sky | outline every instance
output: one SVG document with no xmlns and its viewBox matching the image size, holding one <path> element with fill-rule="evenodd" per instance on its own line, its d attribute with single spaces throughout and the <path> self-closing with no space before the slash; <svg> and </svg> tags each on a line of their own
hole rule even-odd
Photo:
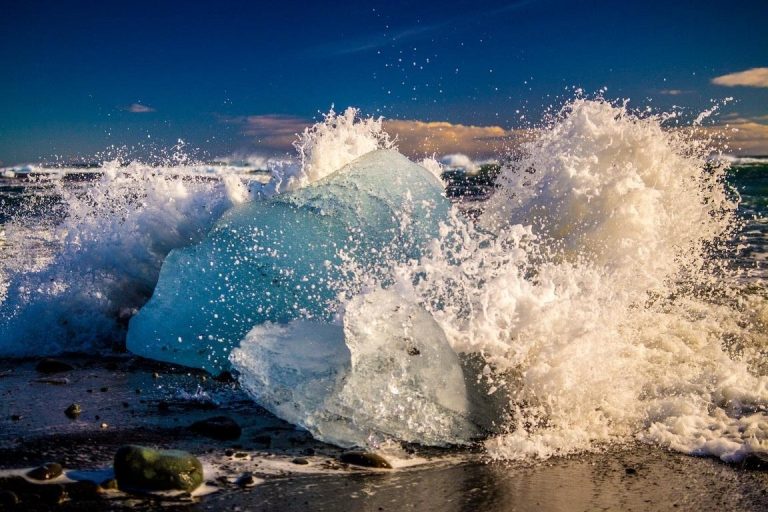
<svg viewBox="0 0 768 512">
<path fill-rule="evenodd" d="M 415 2 L 396 0 L 365 2 L 141 1 L 124 2 L 11 0 L 4 2 L 0 22 L 0 161 L 2 165 L 91 157 L 111 147 L 131 147 L 138 153 L 161 153 L 183 139 L 188 150 L 209 158 L 236 153 L 285 153 L 287 139 L 334 106 L 338 111 L 354 105 L 367 115 L 384 116 L 390 128 L 416 133 L 439 129 L 446 143 L 427 148 L 415 144 L 411 150 L 451 151 L 451 142 L 469 152 L 483 152 L 473 142 L 486 136 L 537 125 L 546 109 L 573 98 L 578 87 L 591 96 L 602 90 L 608 100 L 630 99 L 630 107 L 666 110 L 679 106 L 692 116 L 732 96 L 714 122 L 735 128 L 733 153 L 768 155 L 768 2 L 764 0 L 628 1 L 527 0 L 498 2 L 468 1 Z"/>
</svg>

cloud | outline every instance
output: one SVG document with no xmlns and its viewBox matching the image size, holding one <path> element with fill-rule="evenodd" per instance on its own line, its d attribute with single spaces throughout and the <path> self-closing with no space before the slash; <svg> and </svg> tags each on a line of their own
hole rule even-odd
<svg viewBox="0 0 768 512">
<path fill-rule="evenodd" d="M 687 94 L 691 93 L 693 91 L 688 90 L 674 89 L 663 89 L 659 91 L 660 94 L 665 95 L 675 96 Z"/>
<path fill-rule="evenodd" d="M 266 114 L 262 115 L 256 115 L 229 117 L 219 116 L 220 122 L 237 125 L 241 127 L 242 134 L 254 139 L 255 145 L 267 149 L 279 151 L 290 150 L 297 134 L 301 132 L 307 127 L 312 125 L 313 121 L 301 117 L 276 114 Z"/>
<path fill-rule="evenodd" d="M 716 146 L 726 154 L 742 156 L 768 155 L 768 124 L 764 124 L 768 119 L 765 115 L 750 118 L 742 117 L 731 117 L 727 119 L 723 119 L 716 125 L 695 128 L 692 132 L 696 136 L 702 136 L 717 143 Z"/>
<path fill-rule="evenodd" d="M 397 136 L 399 150 L 408 156 L 415 157 L 434 154 L 461 153 L 477 158 L 499 154 L 513 141 L 525 136 L 527 132 L 522 131 L 508 130 L 498 126 L 476 126 L 450 123 L 446 122 L 428 122 L 413 120 L 384 120 L 384 129 L 392 136 Z"/>
<path fill-rule="evenodd" d="M 415 120 L 384 120 L 383 127 L 393 137 L 397 137 L 398 150 L 409 157 L 418 158 L 434 154 L 463 153 L 475 158 L 481 158 L 501 154 L 511 143 L 529 135 L 526 131 L 508 130 L 498 126 L 477 126 L 439 122 L 427 122 Z M 252 139 L 254 144 L 261 148 L 276 151 L 290 151 L 297 135 L 315 122 L 302 117 L 276 114 L 265 114 L 233 117 L 219 116 L 220 122 L 239 126 L 242 134 Z"/>
<path fill-rule="evenodd" d="M 153 108 L 139 103 L 134 103 L 122 109 L 127 112 L 136 113 L 148 113 L 157 111 Z"/>
<path fill-rule="evenodd" d="M 425 36 L 442 28 L 446 24 L 420 25 L 406 28 L 391 34 L 371 35 L 355 39 L 342 41 L 338 41 L 320 45 L 312 49 L 312 53 L 330 57 L 351 55 L 363 52 L 379 49 L 397 43 L 402 43 Z"/>
<path fill-rule="evenodd" d="M 768 88 L 768 67 L 762 67 L 758 68 L 753 68 L 743 71 L 724 75 L 716 77 L 711 80 L 713 84 L 730 87 L 739 86 L 753 87 Z"/>
<path fill-rule="evenodd" d="M 750 119 L 740 119 L 731 122 L 726 126 L 721 127 L 724 131 L 725 136 L 728 142 L 727 153 L 732 153 L 738 155 L 768 155 L 768 125 L 760 123 Z"/>
</svg>

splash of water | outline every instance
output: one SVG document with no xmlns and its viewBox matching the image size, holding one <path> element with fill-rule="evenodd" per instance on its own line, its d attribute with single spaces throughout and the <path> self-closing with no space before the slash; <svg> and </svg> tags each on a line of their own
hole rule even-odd
<svg viewBox="0 0 768 512">
<path fill-rule="evenodd" d="M 492 457 L 512 459 L 570 453 L 637 438 L 694 454 L 714 454 L 726 460 L 737 460 L 752 450 L 768 448 L 768 423 L 764 411 L 768 403 L 767 378 L 750 371 L 761 352 L 744 347 L 766 347 L 766 337 L 754 328 L 754 319 L 760 307 L 738 298 L 731 286 L 738 276 L 729 272 L 716 255 L 734 227 L 735 199 L 723 186 L 724 166 L 707 161 L 706 145 L 662 128 L 663 117 L 633 115 L 626 107 L 599 100 L 573 100 L 534 141 L 522 147 L 523 156 L 501 174 L 500 188 L 476 223 L 457 216 L 445 227 L 431 257 L 400 270 L 399 286 L 411 288 L 414 299 L 428 305 L 457 353 L 481 353 L 487 364 L 479 376 L 506 407 L 495 413 L 502 427 L 485 445 Z"/>
</svg>

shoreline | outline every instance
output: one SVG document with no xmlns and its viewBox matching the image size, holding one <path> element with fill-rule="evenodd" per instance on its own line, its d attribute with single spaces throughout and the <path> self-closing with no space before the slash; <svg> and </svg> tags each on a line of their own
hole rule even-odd
<svg viewBox="0 0 768 512">
<path fill-rule="evenodd" d="M 205 468 L 206 496 L 135 496 L 115 490 L 94 490 L 95 480 L 87 492 L 75 489 L 55 505 L 44 501 L 2 506 L 0 510 L 47 510 L 54 506 L 61 510 L 143 510 L 163 505 L 164 510 L 426 510 L 583 510 L 608 509 L 639 510 L 745 510 L 768 509 L 768 471 L 743 469 L 711 458 L 697 458 L 641 444 L 537 462 L 488 462 L 477 449 L 437 449 L 421 447 L 384 447 L 379 452 L 396 468 L 388 470 L 360 468 L 340 461 L 343 449 L 316 441 L 305 431 L 278 419 L 251 401 L 234 382 L 219 382 L 204 372 L 123 355 L 101 358 L 78 356 L 59 358 L 75 369 L 46 375 L 35 370 L 36 359 L 0 361 L 0 491 L 11 471 L 56 461 L 65 467 L 65 476 L 82 480 L 109 475 L 115 451 L 125 443 L 184 450 L 200 458 Z M 234 419 L 243 430 L 238 439 L 217 440 L 189 430 L 194 421 L 222 415 Z M 80 403 L 83 412 L 73 421 L 63 413 L 70 403 Z M 64 480 L 53 480 L 40 486 L 61 486 Z"/>
</svg>

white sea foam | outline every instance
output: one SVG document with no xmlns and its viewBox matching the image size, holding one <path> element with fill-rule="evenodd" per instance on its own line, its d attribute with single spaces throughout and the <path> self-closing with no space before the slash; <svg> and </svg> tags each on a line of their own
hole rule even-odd
<svg viewBox="0 0 768 512">
<path fill-rule="evenodd" d="M 624 106 L 580 99 L 573 102 L 523 150 L 525 156 L 501 174 L 501 188 L 489 202 L 476 227 L 458 218 L 445 231 L 437 255 L 401 272 L 401 286 L 416 281 L 415 295 L 430 307 L 457 352 L 482 353 L 489 365 L 481 375 L 496 393 L 502 393 L 511 419 L 486 445 L 491 456 L 507 459 L 542 457 L 596 448 L 602 443 L 638 438 L 690 453 L 716 455 L 726 460 L 738 459 L 751 450 L 768 448 L 766 377 L 754 374 L 767 337 L 755 328 L 754 317 L 766 305 L 760 297 L 736 299 L 728 285 L 728 273 L 718 265 L 711 246 L 733 226 L 735 203 L 722 186 L 723 167 L 706 163 L 706 145 L 686 139 L 682 133 L 663 131 L 660 118 L 631 115 Z"/>
</svg>

